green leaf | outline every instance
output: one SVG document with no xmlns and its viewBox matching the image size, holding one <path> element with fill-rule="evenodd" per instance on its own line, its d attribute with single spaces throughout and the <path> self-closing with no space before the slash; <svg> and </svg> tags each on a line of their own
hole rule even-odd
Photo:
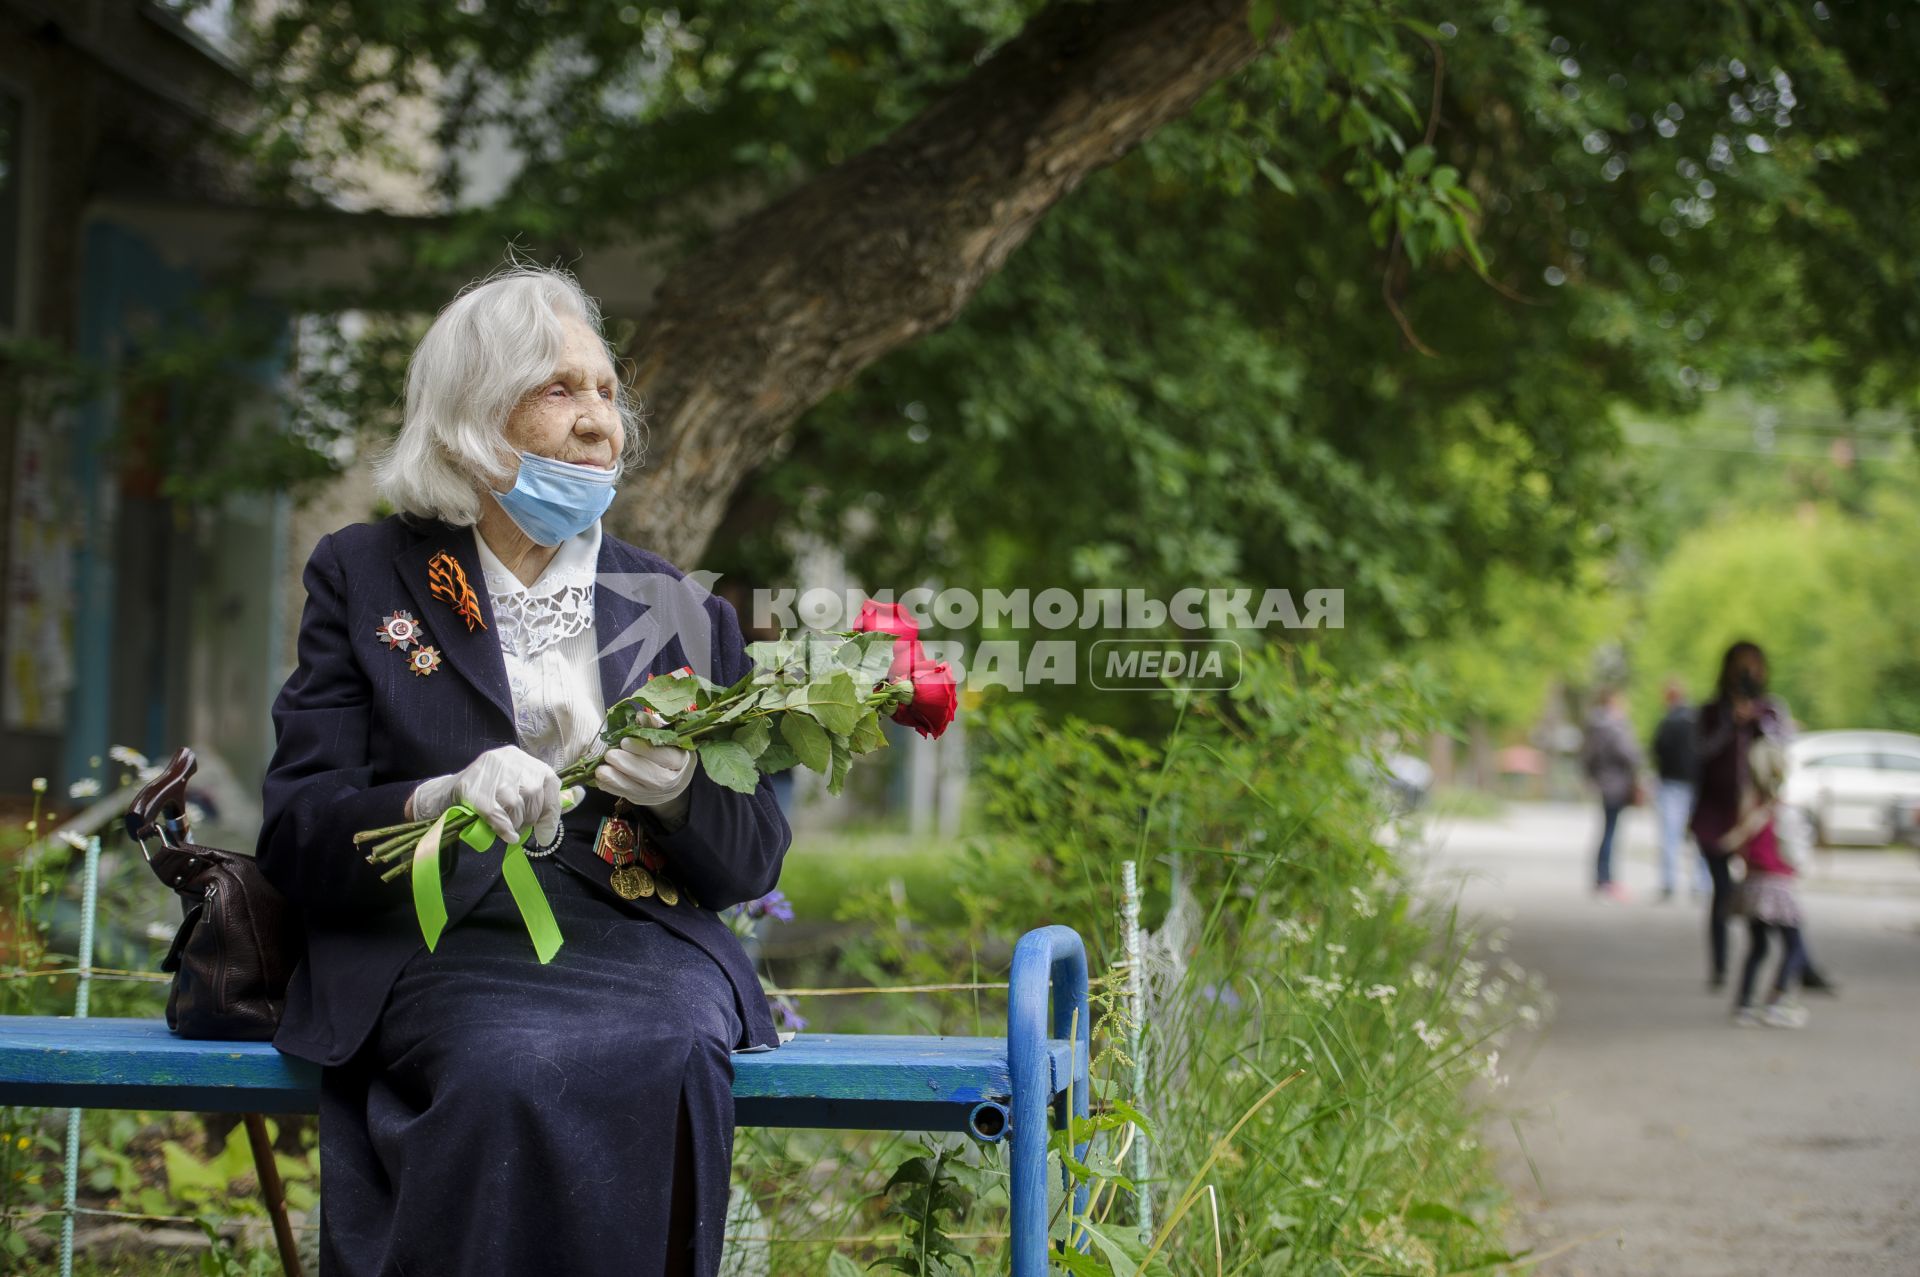
<svg viewBox="0 0 1920 1277">
<path fill-rule="evenodd" d="M 691 675 L 655 675 L 634 692 L 634 697 L 671 718 L 684 712 L 697 701 L 702 691 L 701 680 Z"/>
<path fill-rule="evenodd" d="M 772 739 L 772 725 L 767 717 L 761 716 L 747 721 L 734 730 L 731 738 L 757 760 L 763 753 Z"/>
<path fill-rule="evenodd" d="M 1277 15 L 1277 0 L 1252 0 L 1248 13 L 1248 20 L 1250 33 L 1257 44 L 1265 42 L 1274 25 Z"/>
<path fill-rule="evenodd" d="M 842 670 L 823 681 L 814 683 L 809 693 L 806 710 L 829 731 L 841 735 L 851 734 L 858 722 L 864 706 L 851 674 Z"/>
<path fill-rule="evenodd" d="M 865 632 L 854 635 L 834 651 L 834 662 L 848 669 L 860 687 L 870 687 L 885 678 L 891 667 L 896 640 L 892 635 L 880 632 Z"/>
<path fill-rule="evenodd" d="M 1432 169 L 1436 158 L 1436 153 L 1433 147 L 1423 144 L 1413 148 L 1406 156 L 1403 167 L 1405 173 L 1409 176 L 1416 178 L 1423 176 Z"/>
<path fill-rule="evenodd" d="M 1152 1123 L 1130 1103 L 1123 1098 L 1113 1097 L 1107 1100 L 1107 1106 L 1111 1112 L 1137 1127 L 1143 1135 L 1151 1136 L 1154 1129 Z"/>
<path fill-rule="evenodd" d="M 1054 1253 L 1050 1258 L 1068 1272 L 1086 1277 L 1114 1277 L 1115 1270 L 1105 1261 L 1091 1254 L 1069 1248 Z"/>
<path fill-rule="evenodd" d="M 764 670 L 778 671 L 799 658 L 800 644 L 794 640 L 783 638 L 778 640 L 758 641 L 747 644 L 746 652 L 756 666 Z"/>
<path fill-rule="evenodd" d="M 830 766 L 828 782 L 828 792 L 837 797 L 843 790 L 846 777 L 850 772 L 853 754 L 844 737 L 834 733 L 830 738 Z"/>
<path fill-rule="evenodd" d="M 1483 276 L 1488 275 L 1488 267 L 1479 245 L 1463 213 L 1456 209 L 1451 214 L 1460 235 L 1461 242 L 1478 272 Z"/>
<path fill-rule="evenodd" d="M 878 710 L 868 710 L 861 718 L 850 735 L 848 741 L 851 751 L 856 755 L 868 753 L 887 746 L 888 742 L 884 730 L 880 727 Z"/>
<path fill-rule="evenodd" d="M 756 764 L 762 773 L 770 775 L 790 769 L 798 763 L 798 757 L 785 740 L 779 737 L 772 737 L 762 752 L 756 758 Z"/>
<path fill-rule="evenodd" d="M 748 694 L 737 697 L 716 717 L 715 722 L 727 722 L 732 721 L 753 710 L 760 707 L 763 702 L 773 698 L 763 690 L 757 690 Z"/>
<path fill-rule="evenodd" d="M 634 738 L 656 745 L 670 746 L 679 743 L 680 735 L 677 729 L 672 727 L 630 726 L 619 733 L 614 739 Z"/>
<path fill-rule="evenodd" d="M 1255 156 L 1255 166 L 1278 190 L 1288 195 L 1298 195 L 1296 186 L 1284 171 L 1264 156 Z"/>
<path fill-rule="evenodd" d="M 829 735 L 821 725 L 802 713 L 787 713 L 781 717 L 781 734 L 799 762 L 824 775 L 831 766 L 832 752 Z"/>
<path fill-rule="evenodd" d="M 844 1254 L 835 1251 L 828 1254 L 827 1277 L 864 1277 L 862 1269 Z"/>
<path fill-rule="evenodd" d="M 931 1182 L 934 1177 L 933 1160 L 923 1157 L 915 1157 L 904 1160 L 895 1170 L 882 1191 L 886 1192 L 904 1184 L 926 1184 Z"/>
<path fill-rule="evenodd" d="M 729 739 L 708 739 L 700 743 L 698 750 L 702 767 L 714 781 L 731 790 L 743 793 L 753 793 L 757 786 L 759 777 L 753 754 L 738 743 Z"/>
<path fill-rule="evenodd" d="M 1453 1207 L 1440 1202 L 1419 1202 L 1411 1205 L 1402 1213 L 1406 1221 L 1414 1223 L 1434 1223 L 1455 1225 L 1478 1229 L 1480 1225 L 1473 1218 Z"/>
</svg>

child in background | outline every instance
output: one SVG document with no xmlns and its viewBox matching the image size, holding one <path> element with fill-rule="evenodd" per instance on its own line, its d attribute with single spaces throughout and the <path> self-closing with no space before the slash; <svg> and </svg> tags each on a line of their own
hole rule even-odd
<svg viewBox="0 0 1920 1277">
<path fill-rule="evenodd" d="M 1742 972 L 1734 1015 L 1737 1026 L 1803 1028 L 1808 1018 L 1804 1008 L 1790 1001 L 1790 992 L 1806 968 L 1806 949 L 1802 935 L 1803 919 L 1797 892 L 1797 870 L 1806 858 L 1806 840 L 1792 824 L 1798 813 L 1776 801 L 1785 770 L 1785 755 L 1778 745 L 1763 738 L 1754 744 L 1750 755 L 1753 787 L 1752 808 L 1733 835 L 1737 838 L 1748 827 L 1752 828 L 1741 849 L 1747 868 L 1740 890 L 1741 911 L 1749 918 L 1750 946 Z M 1763 1009 L 1753 1005 L 1754 985 L 1766 957 L 1771 935 L 1778 933 L 1783 948 L 1774 984 Z"/>
</svg>

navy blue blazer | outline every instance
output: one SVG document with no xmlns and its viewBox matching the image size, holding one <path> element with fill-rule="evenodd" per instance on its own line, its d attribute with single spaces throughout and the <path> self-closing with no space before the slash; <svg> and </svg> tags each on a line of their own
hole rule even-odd
<svg viewBox="0 0 1920 1277">
<path fill-rule="evenodd" d="M 368 1039 L 400 970 L 424 945 L 405 877 L 386 884 L 351 841 L 356 831 L 402 823 L 406 799 L 421 780 L 459 771 L 485 750 L 516 742 L 511 693 L 472 530 L 398 515 L 376 523 L 350 526 L 320 539 L 304 571 L 307 599 L 298 637 L 298 663 L 272 707 L 278 742 L 264 783 L 264 817 L 257 855 L 264 874 L 302 911 L 307 951 L 294 973 L 275 1046 L 327 1066 L 345 1064 Z M 670 833 L 643 807 L 640 814 L 674 881 L 688 890 L 674 907 L 652 898 L 625 902 L 608 885 L 609 868 L 592 851 L 595 832 L 614 799 L 595 789 L 564 819 L 565 837 L 555 859 L 592 879 L 613 905 L 651 918 L 708 953 L 731 981 L 743 1030 L 738 1047 L 779 1045 L 771 1013 L 747 954 L 717 911 L 773 890 L 792 835 L 765 776 L 751 795 L 729 790 L 696 769 L 687 821 Z M 599 672 L 608 705 L 629 694 L 646 675 L 692 663 L 676 632 L 636 671 L 633 646 L 602 655 Z M 752 669 L 734 608 L 724 598 L 704 598 L 711 634 L 711 678 L 726 686 Z M 498 877 L 502 860 L 497 844 L 490 853 L 460 853 L 444 885 L 450 932 Z M 427 562 L 441 550 L 451 553 L 473 580 L 487 628 L 472 630 L 428 589 Z M 389 613 L 410 611 L 445 662 L 435 674 L 419 675 L 375 634 Z M 594 617 L 602 648 L 648 616 L 649 605 L 597 587 Z M 603 534 L 597 572 L 685 574 L 663 558 Z"/>
</svg>

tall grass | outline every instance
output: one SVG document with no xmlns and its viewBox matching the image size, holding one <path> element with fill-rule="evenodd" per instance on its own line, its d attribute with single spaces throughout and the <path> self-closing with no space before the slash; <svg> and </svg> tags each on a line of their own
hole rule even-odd
<svg viewBox="0 0 1920 1277">
<path fill-rule="evenodd" d="M 1096 1031 L 1095 1121 L 1085 1171 L 1096 1190 L 1090 1218 L 1055 1222 L 1089 1248 L 1067 1259 L 1075 1271 L 1249 1274 L 1455 1273 L 1499 1265 L 1499 1194 L 1475 1134 L 1472 1084 L 1499 1077 L 1498 1042 L 1511 1022 L 1538 1014 L 1523 972 L 1483 965 L 1455 909 L 1416 897 L 1377 831 L 1385 815 L 1375 751 L 1425 727 L 1418 691 L 1392 676 L 1361 682 L 1338 679 L 1311 651 L 1255 653 L 1235 692 L 1182 699 L 1168 740 L 1148 743 L 1078 719 L 1055 723 L 1016 703 L 983 713 L 990 818 L 996 830 L 957 855 L 958 897 L 922 914 L 907 901 L 910 926 L 875 926 L 855 956 L 862 978 L 981 980 L 980 954 L 1032 924 L 1064 921 L 1088 938 L 1095 970 L 1111 977 Z M 1128 976 L 1118 951 L 1121 861 L 1139 862 L 1156 953 L 1142 973 L 1152 994 L 1144 1032 L 1148 1082 L 1137 1094 L 1113 995 Z M 979 1158 L 988 1190 L 945 1227 L 971 1237 L 987 1272 L 1004 1256 L 989 1234 L 1005 1204 L 992 1154 Z M 922 1027 L 991 1032 L 1002 1007 L 956 996 L 917 1000 Z M 877 891 L 848 898 L 841 916 L 884 924 L 903 903 Z M 1150 1181 L 1130 1185 L 1123 1148 L 1149 1139 Z M 1140 1195 L 1151 1194 L 1154 1228 L 1139 1227 Z M 851 1243 L 844 1250 L 871 1257 L 871 1244 Z"/>
</svg>

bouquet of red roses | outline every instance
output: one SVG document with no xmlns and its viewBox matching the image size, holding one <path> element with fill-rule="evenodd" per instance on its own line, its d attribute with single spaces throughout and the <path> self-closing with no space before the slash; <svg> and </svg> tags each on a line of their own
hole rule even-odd
<svg viewBox="0 0 1920 1277">
<path fill-rule="evenodd" d="M 634 694 L 609 708 L 597 748 L 558 772 L 563 789 L 590 784 L 605 751 L 627 738 L 697 750 L 701 766 L 715 782 L 742 793 L 753 793 L 761 776 L 804 764 L 827 777 L 829 793 L 840 794 L 854 757 L 886 746 L 878 719 L 882 713 L 930 738 L 939 736 L 951 722 L 957 705 L 956 688 L 947 663 L 926 660 L 915 625 L 899 605 L 867 601 L 852 630 L 801 634 L 747 645 L 755 667 L 731 686 L 716 685 L 687 668 L 648 679 Z M 440 837 L 492 837 L 470 809 L 455 806 L 446 816 L 360 832 L 354 840 L 389 881 L 413 870 L 430 833 L 436 850 Z"/>
</svg>

